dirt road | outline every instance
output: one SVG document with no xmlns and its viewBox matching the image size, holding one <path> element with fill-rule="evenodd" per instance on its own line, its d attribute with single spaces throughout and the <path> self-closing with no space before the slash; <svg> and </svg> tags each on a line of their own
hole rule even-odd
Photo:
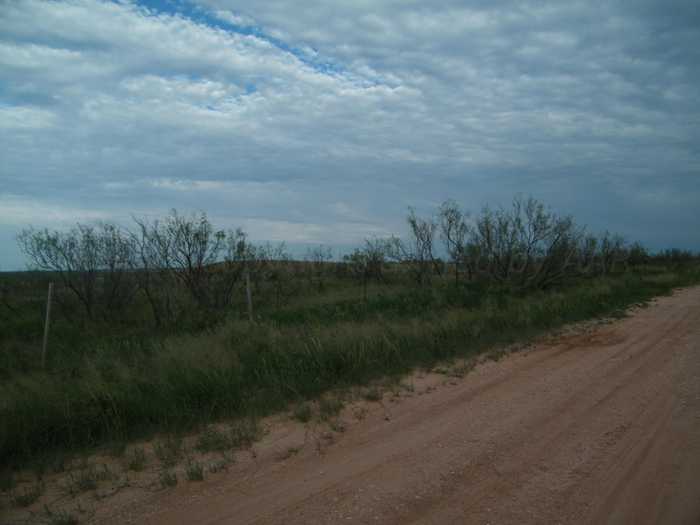
<svg viewBox="0 0 700 525">
<path fill-rule="evenodd" d="M 328 434 L 300 430 L 299 425 L 280 423 L 256 449 L 255 458 L 239 463 L 227 473 L 199 484 L 191 483 L 114 512 L 113 522 L 165 524 L 302 524 L 373 523 L 447 524 L 642 523 L 700 524 L 700 288 L 692 288 L 658 300 L 625 319 L 553 337 L 528 350 L 479 366 L 465 377 L 434 387 L 431 377 L 414 377 L 414 390 L 393 403 L 387 395 L 382 403 L 367 404 L 366 418 L 358 406 L 351 408 L 359 421 L 346 412 L 347 430 Z"/>
</svg>

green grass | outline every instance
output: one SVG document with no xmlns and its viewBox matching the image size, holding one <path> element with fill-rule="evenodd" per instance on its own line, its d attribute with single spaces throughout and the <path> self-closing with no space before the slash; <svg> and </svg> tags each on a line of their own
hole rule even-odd
<svg viewBox="0 0 700 525">
<path fill-rule="evenodd" d="M 301 421 L 310 416 L 301 409 L 310 400 L 319 399 L 319 417 L 329 419 L 343 407 L 338 399 L 323 394 L 354 385 L 364 385 L 386 376 L 399 376 L 416 367 L 430 367 L 441 361 L 473 356 L 494 345 L 526 339 L 569 322 L 622 312 L 627 307 L 671 291 L 675 287 L 700 282 L 697 272 L 658 271 L 584 280 L 555 289 L 524 294 L 472 285 L 458 288 L 442 283 L 429 290 L 392 287 L 384 294 L 376 293 L 365 302 L 344 289 L 335 303 L 332 289 L 316 301 L 305 300 L 292 307 L 259 312 L 261 321 L 252 325 L 235 318 L 210 331 L 164 337 L 110 337 L 84 343 L 81 350 L 68 351 L 59 364 L 46 372 L 38 370 L 17 371 L 0 382 L 0 464 L 22 464 L 42 451 L 73 450 L 129 440 L 164 431 L 178 434 L 225 417 L 238 420 L 227 437 L 205 432 L 197 446 L 202 450 L 220 450 L 229 443 L 235 448 L 249 446 L 260 433 L 255 418 L 296 406 L 292 416 Z M 155 454 L 164 467 L 170 468 L 183 457 L 181 439 L 170 437 L 155 443 Z M 456 376 L 469 370 L 452 370 Z"/>
</svg>

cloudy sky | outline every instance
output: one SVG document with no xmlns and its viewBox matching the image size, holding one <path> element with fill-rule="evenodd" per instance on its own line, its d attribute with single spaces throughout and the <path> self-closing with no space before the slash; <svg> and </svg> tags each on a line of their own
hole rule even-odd
<svg viewBox="0 0 700 525">
<path fill-rule="evenodd" d="M 254 239 L 348 246 L 368 236 L 402 233 L 407 206 L 427 214 L 448 197 L 477 212 L 484 203 L 505 204 L 516 194 L 532 195 L 563 213 L 572 213 L 593 232 L 612 228 L 655 249 L 673 245 L 700 250 L 700 9 L 696 0 L 563 1 L 449 0 L 431 2 L 408 0 L 119 0 L 0 0 L 0 271 L 24 266 L 13 237 L 27 225 L 65 228 L 78 221 L 112 220 L 127 223 L 132 214 L 154 217 L 173 209 L 206 211 L 218 226 L 243 226 Z"/>
</svg>

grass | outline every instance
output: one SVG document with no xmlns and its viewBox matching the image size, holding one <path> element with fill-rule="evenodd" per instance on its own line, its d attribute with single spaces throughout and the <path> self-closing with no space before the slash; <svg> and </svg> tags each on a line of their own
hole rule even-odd
<svg viewBox="0 0 700 525">
<path fill-rule="evenodd" d="M 302 423 L 307 423 L 312 420 L 313 414 L 313 409 L 309 403 L 304 402 L 297 405 L 294 409 L 292 413 L 292 418 Z"/>
<path fill-rule="evenodd" d="M 195 448 L 201 452 L 224 451 L 233 447 L 231 436 L 213 426 L 211 426 L 198 436 Z"/>
<path fill-rule="evenodd" d="M 28 507 L 39 499 L 44 491 L 44 484 L 40 480 L 28 486 L 25 486 L 20 490 L 14 492 L 11 498 L 14 505 L 18 507 Z"/>
<path fill-rule="evenodd" d="M 79 519 L 74 515 L 64 510 L 60 510 L 54 511 L 50 510 L 48 506 L 45 506 L 44 510 L 45 512 L 46 519 L 45 523 L 52 525 L 78 525 Z"/>
<path fill-rule="evenodd" d="M 230 434 L 231 443 L 233 448 L 250 448 L 254 442 L 258 440 L 262 433 L 261 429 L 258 425 L 257 420 L 252 418 L 242 420 L 238 421 L 231 425 Z"/>
<path fill-rule="evenodd" d="M 187 481 L 204 481 L 204 469 L 203 465 L 195 460 L 189 459 L 186 464 L 185 470 Z"/>
<path fill-rule="evenodd" d="M 106 464 L 101 465 L 101 468 L 85 463 L 75 472 L 71 472 L 68 477 L 69 481 L 66 488 L 69 494 L 73 496 L 86 492 L 96 490 L 100 481 L 104 481 L 114 479 L 115 475 Z"/>
<path fill-rule="evenodd" d="M 208 469 L 209 473 L 218 473 L 223 471 L 227 471 L 230 464 L 234 461 L 233 457 L 229 455 L 226 451 L 221 453 L 221 458 L 210 463 Z"/>
<path fill-rule="evenodd" d="M 182 439 L 177 436 L 169 435 L 164 438 L 156 442 L 154 446 L 154 452 L 158 460 L 166 467 L 171 467 L 177 464 L 184 455 L 183 444 Z"/>
<path fill-rule="evenodd" d="M 160 472 L 159 476 L 159 480 L 161 488 L 170 488 L 176 486 L 178 483 L 178 478 L 176 472 L 169 470 L 165 469 Z"/>
<path fill-rule="evenodd" d="M 381 391 L 378 387 L 374 386 L 364 391 L 363 396 L 364 399 L 371 402 L 377 402 L 381 400 L 383 396 Z"/>
<path fill-rule="evenodd" d="M 341 411 L 344 405 L 343 401 L 336 396 L 332 395 L 325 395 L 319 399 L 319 416 L 322 421 L 327 421 L 337 416 Z"/>
<path fill-rule="evenodd" d="M 431 367 L 440 362 L 472 357 L 496 345 L 527 339 L 563 324 L 624 311 L 626 307 L 672 291 L 674 287 L 700 282 L 697 270 L 684 272 L 658 270 L 577 281 L 555 289 L 524 294 L 469 285 L 458 288 L 443 283 L 428 290 L 394 287 L 363 300 L 345 290 L 338 301 L 333 301 L 333 288 L 317 301 L 303 300 L 296 305 L 272 311 L 258 310 L 260 321 L 252 324 L 233 318 L 217 328 L 205 332 L 157 337 L 113 337 L 91 341 L 89 349 L 77 341 L 75 349 L 67 349 L 63 361 L 49 371 L 12 369 L 16 372 L 0 381 L 0 463 L 10 465 L 21 463 L 43 451 L 76 450 L 168 432 L 168 437 L 156 441 L 154 453 L 165 469 L 171 468 L 183 458 L 182 440 L 175 436 L 226 417 L 239 421 L 227 432 L 208 428 L 194 446 L 207 452 L 249 447 L 260 434 L 256 418 L 292 407 L 292 417 L 306 423 L 314 416 L 308 400 L 318 399 L 318 418 L 331 421 L 342 408 L 342 400 L 327 393 L 355 385 L 368 385 L 385 376 L 398 377 L 416 367 Z M 470 371 L 468 366 L 451 368 L 447 373 L 459 376 Z M 365 399 L 379 399 L 370 386 Z"/>
<path fill-rule="evenodd" d="M 147 460 L 145 450 L 141 447 L 135 447 L 130 453 L 126 453 L 125 461 L 125 465 L 126 469 L 130 471 L 139 472 L 143 471 L 146 465 Z"/>
</svg>

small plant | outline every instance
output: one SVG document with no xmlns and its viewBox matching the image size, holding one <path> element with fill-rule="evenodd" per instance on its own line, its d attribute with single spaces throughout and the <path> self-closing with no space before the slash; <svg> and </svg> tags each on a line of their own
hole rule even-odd
<svg viewBox="0 0 700 525">
<path fill-rule="evenodd" d="M 301 448 L 302 447 L 290 447 L 285 451 L 281 452 L 278 457 L 279 460 L 282 461 L 289 459 L 289 458 L 294 456 L 300 452 Z"/>
<path fill-rule="evenodd" d="M 173 467 L 182 458 L 183 452 L 182 439 L 178 437 L 169 435 L 169 436 L 155 444 L 154 449 L 155 454 L 159 461 L 166 467 Z"/>
<path fill-rule="evenodd" d="M 371 387 L 366 390 L 363 395 L 364 399 L 371 402 L 376 402 L 382 400 L 382 394 L 378 387 Z"/>
<path fill-rule="evenodd" d="M 222 452 L 222 456 L 219 460 L 212 462 L 209 466 L 209 473 L 216 473 L 228 470 L 228 466 L 233 462 L 233 458 L 226 452 Z"/>
<path fill-rule="evenodd" d="M 204 470 L 202 464 L 196 461 L 192 460 L 188 460 L 186 467 L 186 476 L 188 481 L 204 481 Z"/>
<path fill-rule="evenodd" d="M 345 423 L 339 419 L 335 419 L 331 421 L 330 420 L 329 426 L 331 430 L 338 433 L 342 433 L 345 432 L 346 428 Z"/>
<path fill-rule="evenodd" d="M 249 448 L 260 437 L 261 431 L 255 419 L 250 418 L 238 421 L 231 426 L 230 434 L 232 447 L 237 448 Z"/>
<path fill-rule="evenodd" d="M 353 410 L 353 417 L 358 421 L 364 420 L 366 416 L 368 411 L 367 408 L 363 407 L 358 407 Z"/>
<path fill-rule="evenodd" d="M 44 506 L 47 521 L 46 522 L 50 525 L 78 525 L 79 521 L 78 518 L 64 510 L 51 511 L 48 506 Z"/>
<path fill-rule="evenodd" d="M 137 472 L 141 472 L 145 468 L 146 460 L 146 455 L 144 449 L 140 447 L 136 447 L 126 456 L 126 469 L 132 471 Z"/>
<path fill-rule="evenodd" d="M 69 491 L 72 496 L 77 494 L 97 489 L 98 476 L 94 466 L 87 466 L 78 470 L 76 474 L 70 473 Z"/>
<path fill-rule="evenodd" d="M 295 419 L 302 423 L 307 423 L 311 420 L 313 413 L 310 403 L 302 403 L 296 406 L 292 414 L 293 419 Z"/>
<path fill-rule="evenodd" d="M 411 393 L 415 392 L 415 386 L 412 382 L 410 383 L 402 383 L 401 382 L 400 387 L 406 391 Z"/>
<path fill-rule="evenodd" d="M 322 420 L 326 421 L 338 415 L 344 406 L 342 401 L 338 397 L 332 396 L 323 396 L 319 401 L 319 415 Z"/>
<path fill-rule="evenodd" d="M 159 478 L 160 484 L 162 488 L 168 488 L 176 486 L 178 482 L 177 474 L 175 472 L 165 469 L 160 472 Z"/>
<path fill-rule="evenodd" d="M 115 473 L 111 471 L 107 464 L 102 464 L 100 468 L 94 468 L 95 477 L 97 481 L 103 481 L 112 480 L 116 478 Z"/>
<path fill-rule="evenodd" d="M 476 363 L 473 361 L 469 361 L 471 362 L 466 362 L 460 365 L 457 365 L 453 367 L 449 374 L 453 377 L 462 378 L 475 368 Z"/>
<path fill-rule="evenodd" d="M 232 448 L 231 438 L 223 432 L 212 426 L 210 426 L 197 438 L 196 449 L 202 452 L 223 451 Z"/>
<path fill-rule="evenodd" d="M 25 486 L 22 490 L 17 492 L 12 495 L 12 502 L 19 507 L 27 507 L 37 501 L 44 491 L 44 486 L 42 482 L 37 482 L 29 486 Z"/>
</svg>

